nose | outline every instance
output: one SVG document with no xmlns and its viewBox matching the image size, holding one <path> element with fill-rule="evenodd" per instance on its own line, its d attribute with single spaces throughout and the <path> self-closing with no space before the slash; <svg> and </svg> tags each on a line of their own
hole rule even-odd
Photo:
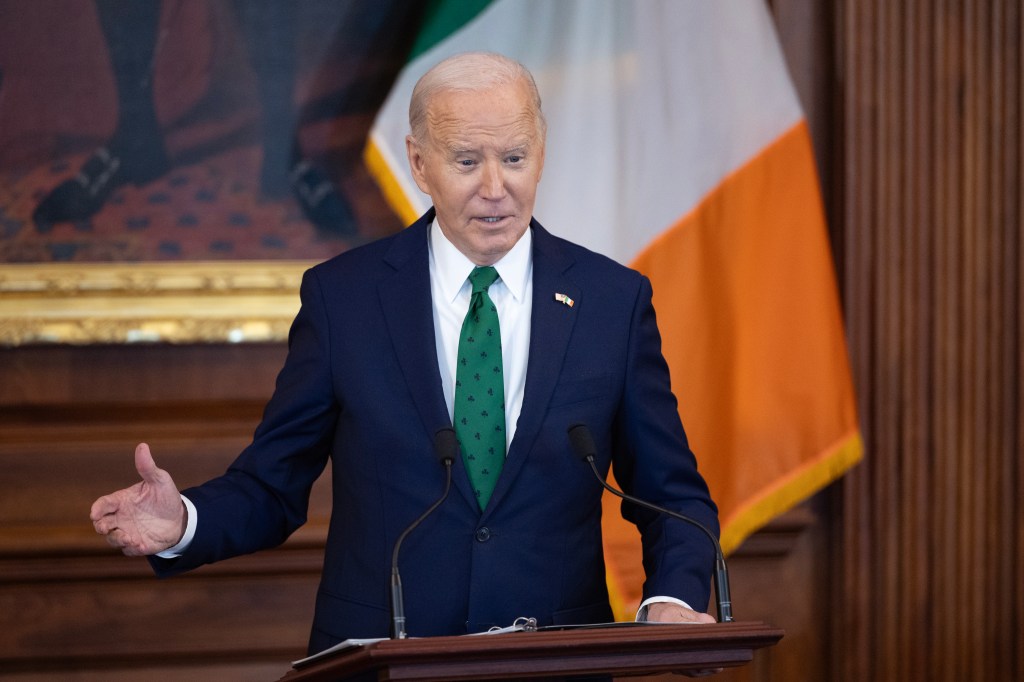
<svg viewBox="0 0 1024 682">
<path fill-rule="evenodd" d="M 504 184 L 504 177 L 503 170 L 500 163 L 489 161 L 483 164 L 480 188 L 480 195 L 484 198 L 490 200 L 496 200 L 504 198 L 506 192 Z"/>
</svg>

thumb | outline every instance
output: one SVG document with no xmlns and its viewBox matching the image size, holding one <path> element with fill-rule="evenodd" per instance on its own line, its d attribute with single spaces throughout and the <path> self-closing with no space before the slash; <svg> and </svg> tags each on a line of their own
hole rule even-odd
<svg viewBox="0 0 1024 682">
<path fill-rule="evenodd" d="M 139 475 L 145 483 L 155 484 L 159 483 L 161 471 L 157 466 L 153 458 L 148 444 L 144 443 L 140 443 L 136 448 L 135 453 L 135 466 Z"/>
</svg>

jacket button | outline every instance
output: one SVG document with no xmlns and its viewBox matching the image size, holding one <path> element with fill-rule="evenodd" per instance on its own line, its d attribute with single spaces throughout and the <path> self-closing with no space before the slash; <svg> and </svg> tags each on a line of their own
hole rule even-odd
<svg viewBox="0 0 1024 682">
<path fill-rule="evenodd" d="M 482 527 L 476 531 L 475 537 L 478 542 L 484 542 L 488 541 L 491 537 L 491 530 L 487 527 Z"/>
</svg>

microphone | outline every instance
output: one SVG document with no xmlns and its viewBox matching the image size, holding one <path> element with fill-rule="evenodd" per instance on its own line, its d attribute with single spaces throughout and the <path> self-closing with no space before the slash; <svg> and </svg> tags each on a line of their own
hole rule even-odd
<svg viewBox="0 0 1024 682">
<path fill-rule="evenodd" d="M 434 451 L 440 462 L 446 468 L 446 481 L 443 494 L 430 508 L 408 526 L 398 538 L 393 549 L 390 584 L 392 611 L 393 639 L 406 639 L 403 591 L 398 566 L 398 561 L 400 546 L 408 534 L 413 530 L 443 503 L 450 491 L 452 465 L 458 453 L 458 444 L 454 430 L 450 427 L 444 427 L 436 432 L 434 438 Z"/>
<path fill-rule="evenodd" d="M 591 432 L 585 424 L 573 424 L 568 429 L 568 434 L 572 448 L 580 459 L 588 462 L 595 476 L 604 488 L 618 497 L 638 505 L 667 515 L 690 524 L 702 530 L 714 545 L 716 556 L 713 576 L 717 600 L 718 622 L 730 622 L 734 620 L 732 613 L 727 566 L 718 540 L 705 525 L 694 519 L 679 513 L 628 495 L 610 486 L 600 475 L 595 465 L 596 447 Z"/>
</svg>

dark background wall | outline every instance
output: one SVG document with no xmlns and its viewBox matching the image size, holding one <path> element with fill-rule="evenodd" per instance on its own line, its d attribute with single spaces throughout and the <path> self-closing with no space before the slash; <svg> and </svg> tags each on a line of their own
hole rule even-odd
<svg viewBox="0 0 1024 682">
<path fill-rule="evenodd" d="M 745 668 L 719 677 L 736 680 L 1024 679 L 1024 505 L 1022 344 L 1022 108 L 1023 14 L 1018 0 L 772 0 L 772 9 L 813 132 L 843 300 L 865 442 L 865 460 L 845 478 L 747 541 L 732 559 L 734 596 L 738 618 L 764 620 L 788 630 L 783 642 Z M 160 583 L 143 562 L 113 555 L 93 533 L 86 514 L 93 497 L 133 480 L 131 450 L 142 439 L 150 443 L 158 460 L 184 487 L 220 472 L 251 435 L 285 351 L 281 345 L 25 347 L 0 351 L 0 671 L 14 679 L 177 679 L 187 674 L 223 679 L 274 679 L 304 650 L 325 530 L 329 491 L 317 489 L 308 525 L 283 547 Z"/>
</svg>

